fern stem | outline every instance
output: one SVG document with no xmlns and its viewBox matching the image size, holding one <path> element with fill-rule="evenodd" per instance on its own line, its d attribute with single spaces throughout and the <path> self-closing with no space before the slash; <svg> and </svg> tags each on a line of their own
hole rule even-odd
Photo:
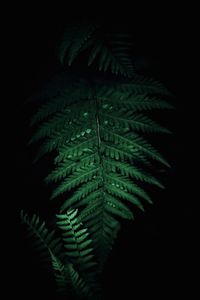
<svg viewBox="0 0 200 300">
<path fill-rule="evenodd" d="M 104 171 L 103 160 L 101 150 L 101 143 L 100 126 L 100 117 L 99 119 L 100 111 L 100 105 L 99 101 L 95 96 L 96 112 L 95 117 L 96 121 L 96 125 L 97 143 L 97 151 L 99 160 L 100 172 L 100 176 L 102 177 L 102 181 L 103 197 L 105 196 L 105 188 L 104 190 L 105 184 Z M 102 204 L 103 206 L 103 203 Z"/>
<path fill-rule="evenodd" d="M 104 240 L 103 242 L 104 236 L 104 229 L 105 223 L 104 225 L 105 213 L 105 198 L 106 194 L 105 187 L 105 181 L 103 159 L 101 149 L 101 143 L 102 145 L 100 130 L 101 125 L 100 124 L 100 100 L 95 97 L 96 113 L 95 112 L 96 129 L 97 141 L 97 145 L 98 161 L 100 169 L 100 175 L 102 182 L 102 197 L 99 198 L 101 202 L 100 207 L 101 205 L 101 214 L 102 216 L 100 220 L 101 224 L 100 234 L 101 236 L 102 241 L 100 243 L 97 248 L 98 248 L 97 250 L 100 254 L 104 245 Z M 99 271 L 101 270 L 103 263 L 101 253 L 99 259 L 100 260 Z M 101 249 L 99 249 L 100 246 Z"/>
<path fill-rule="evenodd" d="M 101 144 L 100 129 L 99 113 L 99 101 L 95 96 L 96 112 L 95 116 L 96 122 L 96 127 L 97 141 L 97 145 L 98 153 L 100 164 L 102 164 L 102 159 L 100 150 Z"/>
</svg>

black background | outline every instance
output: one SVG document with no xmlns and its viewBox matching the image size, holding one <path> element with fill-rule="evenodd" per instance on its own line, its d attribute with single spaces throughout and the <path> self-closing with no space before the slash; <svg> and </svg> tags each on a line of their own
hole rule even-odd
<svg viewBox="0 0 200 300">
<path fill-rule="evenodd" d="M 110 26 L 116 23 L 129 28 L 133 32 L 135 44 L 134 52 L 138 66 L 145 74 L 151 74 L 157 79 L 163 82 L 174 95 L 172 101 L 176 108 L 176 112 L 167 112 L 163 119 L 164 124 L 173 131 L 173 135 L 164 139 L 159 137 L 156 143 L 172 166 L 162 177 L 166 187 L 165 191 L 153 190 L 152 195 L 154 202 L 154 206 L 146 206 L 145 213 L 136 213 L 136 220 L 132 223 L 124 223 L 105 270 L 104 282 L 105 290 L 108 299 L 120 296 L 129 299 L 140 299 L 144 296 L 152 297 L 178 296 L 187 294 L 191 296 L 196 285 L 195 280 L 195 271 L 196 260 L 195 251 L 196 245 L 195 224 L 196 196 L 194 192 L 194 176 L 192 171 L 193 163 L 194 134 L 191 122 L 195 113 L 196 99 L 191 99 L 191 89 L 194 73 L 191 69 L 195 63 L 195 58 L 192 34 L 194 30 L 191 24 L 192 15 L 187 8 L 181 10 L 163 6 L 159 11 L 149 11 L 147 7 L 130 11 L 128 8 L 115 10 L 113 6 L 113 11 L 104 13 L 91 12 L 86 19 L 97 16 L 104 20 Z M 52 279 L 39 264 L 26 239 L 18 215 L 21 208 L 40 214 L 44 219 L 48 205 L 50 216 L 54 207 L 47 201 L 52 189 L 44 184 L 43 179 L 51 167 L 49 160 L 33 165 L 32 161 L 37 147 L 28 147 L 27 143 L 31 133 L 29 126 L 29 120 L 32 110 L 24 105 L 25 100 L 42 86 L 45 81 L 61 68 L 56 58 L 54 49 L 64 24 L 75 17 L 79 20 L 81 13 L 81 8 L 66 11 L 66 17 L 62 9 L 49 12 L 31 7 L 23 9 L 16 17 L 14 32 L 14 49 L 13 53 L 17 67 L 12 69 L 12 76 L 17 84 L 11 104 L 13 114 L 11 130 L 7 136 L 12 135 L 12 165 L 13 171 L 8 174 L 8 182 L 12 181 L 11 198 L 8 211 L 13 213 L 14 222 L 9 231 L 10 238 L 9 257 L 11 264 L 12 274 L 10 278 L 15 294 L 24 299 L 29 295 L 37 297 L 48 297 L 54 295 L 54 288 Z"/>
</svg>

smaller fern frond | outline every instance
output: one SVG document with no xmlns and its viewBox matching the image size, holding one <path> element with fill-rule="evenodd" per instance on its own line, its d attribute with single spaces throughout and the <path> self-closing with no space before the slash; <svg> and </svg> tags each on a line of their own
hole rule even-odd
<svg viewBox="0 0 200 300">
<path fill-rule="evenodd" d="M 66 267 L 70 280 L 71 284 L 72 285 L 75 292 L 82 300 L 82 298 L 87 299 L 95 299 L 93 292 L 88 284 L 87 283 L 85 279 L 80 276 L 79 272 L 74 268 L 73 263 L 72 265 L 71 263 L 67 265 L 67 269 Z"/>
<path fill-rule="evenodd" d="M 69 209 L 65 214 L 61 214 L 57 215 L 58 220 L 57 224 L 63 233 L 63 239 L 64 245 L 66 249 L 66 258 L 70 260 L 74 265 L 78 266 L 79 270 L 82 271 L 90 268 L 96 264 L 92 260 L 94 256 L 91 253 L 93 250 L 91 246 L 92 241 L 89 237 L 89 232 L 88 234 L 87 228 L 82 228 L 81 224 L 78 220 L 78 215 L 77 217 L 78 210 L 73 209 Z"/>
<path fill-rule="evenodd" d="M 22 223 L 26 225 L 29 236 L 34 236 L 35 238 L 35 242 L 33 242 L 33 245 L 43 261 L 45 262 L 50 260 L 51 259 L 50 254 L 50 252 L 57 256 L 61 257 L 62 255 L 62 244 L 61 239 L 56 237 L 55 232 L 55 230 L 51 231 L 49 231 L 46 227 L 45 222 L 41 222 L 39 217 L 35 214 L 31 217 L 29 217 L 27 213 L 26 213 L 22 210 L 20 214 L 21 219 Z"/>
<path fill-rule="evenodd" d="M 96 255 L 98 262 L 98 270 L 101 272 L 103 266 L 109 253 L 110 252 L 120 226 L 119 222 L 112 217 L 112 213 L 119 216 L 119 213 L 122 218 L 122 214 L 127 218 L 132 219 L 132 215 L 127 207 L 122 205 L 115 206 L 116 210 L 111 212 L 110 207 L 111 202 L 107 199 L 106 190 L 105 185 L 97 196 L 90 201 L 86 207 L 82 210 L 78 218 L 80 222 L 84 222 L 86 225 L 91 235 L 92 239 L 92 245 L 94 245 L 94 252 Z"/>
<path fill-rule="evenodd" d="M 52 267 L 54 271 L 54 273 L 56 284 L 57 290 L 60 295 L 64 295 L 69 294 L 70 290 L 70 279 L 66 277 L 68 275 L 65 269 L 66 269 L 65 265 L 59 260 L 59 258 L 54 255 L 50 249 L 49 253 L 50 252 Z"/>
</svg>

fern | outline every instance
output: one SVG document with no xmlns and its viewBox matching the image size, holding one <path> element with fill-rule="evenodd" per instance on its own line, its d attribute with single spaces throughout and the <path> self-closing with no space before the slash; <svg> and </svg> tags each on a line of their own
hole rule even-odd
<svg viewBox="0 0 200 300">
<path fill-rule="evenodd" d="M 117 34 L 113 37 L 107 36 L 107 40 L 99 40 L 95 41 L 95 45 L 92 49 L 88 61 L 88 65 L 91 65 L 96 58 L 98 61 L 100 71 L 107 71 L 110 67 L 112 74 L 119 74 L 130 77 L 134 74 L 134 70 L 132 61 L 131 61 L 129 53 L 131 44 L 129 40 L 131 36 Z"/>
<path fill-rule="evenodd" d="M 28 236 L 31 237 L 33 236 L 35 240 L 33 243 L 33 246 L 40 256 L 43 262 L 47 263 L 47 262 L 51 261 L 51 256 L 50 252 L 51 252 L 60 257 L 62 257 L 62 245 L 60 237 L 56 237 L 56 233 L 55 230 L 49 231 L 46 226 L 45 222 L 41 222 L 39 217 L 35 214 L 31 217 L 29 217 L 27 213 L 26 213 L 22 210 L 20 216 L 21 214 L 21 220 L 22 224 L 26 224 L 26 227 L 28 232 Z"/>
<path fill-rule="evenodd" d="M 67 60 L 69 65 L 71 65 L 73 61 L 77 56 L 80 52 L 87 48 L 90 44 L 90 39 L 96 27 L 92 24 L 87 24 L 82 23 L 74 25 L 75 24 L 68 25 L 63 35 L 61 43 L 60 42 L 59 57 L 59 58 L 62 64 L 67 54 Z"/>
<path fill-rule="evenodd" d="M 68 263 L 64 266 L 59 259 L 51 253 L 52 265 L 52 267 L 54 271 L 55 279 L 57 287 L 57 290 L 60 295 L 66 296 L 70 296 L 73 290 L 75 294 L 76 294 L 82 298 L 90 299 L 94 299 L 94 296 L 90 289 L 90 288 L 85 281 L 75 269 L 73 265 L 74 264 Z"/>
<path fill-rule="evenodd" d="M 121 33 L 105 32 L 96 24 L 82 23 L 68 26 L 62 39 L 58 55 L 61 63 L 71 65 L 77 58 L 85 58 L 89 66 L 93 64 L 100 71 L 111 71 L 113 74 L 110 79 L 88 73 L 85 77 L 79 76 L 66 80 L 66 84 L 62 85 L 59 92 L 49 93 L 44 102 L 33 117 L 31 123 L 36 129 L 30 142 L 42 142 L 36 160 L 48 153 L 53 152 L 54 156 L 54 170 L 46 176 L 46 183 L 56 183 L 51 198 L 54 202 L 60 198 L 57 216 L 57 225 L 61 231 L 64 250 L 61 258 L 52 246 L 42 230 L 44 225 L 39 225 L 39 218 L 33 217 L 30 221 L 26 215 L 22 214 L 22 218 L 44 244 L 51 259 L 59 291 L 65 291 L 65 285 L 72 285 L 79 295 L 91 299 L 100 297 L 98 291 L 100 287 L 96 283 L 105 263 L 121 225 L 121 219 L 134 220 L 135 211 L 140 210 L 144 211 L 147 205 L 152 203 L 152 199 L 146 191 L 146 185 L 153 185 L 160 188 L 165 188 L 152 171 L 153 162 L 169 168 L 169 164 L 156 148 L 149 141 L 148 135 L 167 134 L 171 132 L 148 115 L 153 110 L 173 109 L 167 100 L 171 95 L 162 84 L 156 81 L 135 75 L 133 62 L 130 56 L 132 43 L 129 35 Z"/>
<path fill-rule="evenodd" d="M 93 250 L 91 245 L 92 241 L 89 237 L 88 229 L 82 227 L 82 223 L 79 221 L 77 216 L 78 210 L 68 210 L 65 215 L 58 215 L 58 227 L 63 230 L 63 235 L 62 239 L 55 237 L 55 231 L 51 231 L 49 232 L 45 225 L 45 222 L 40 222 L 40 219 L 34 214 L 31 218 L 21 210 L 21 219 L 24 224 L 26 224 L 28 232 L 36 237 L 33 243 L 36 249 L 41 255 L 42 262 L 51 261 L 51 265 L 54 275 L 58 293 L 64 295 L 70 295 L 73 291 L 83 297 L 88 297 L 88 299 L 99 299 L 97 280 L 94 282 L 95 275 L 94 271 L 90 272 L 87 271 L 97 264 L 93 261 L 94 255 L 92 254 Z"/>
<path fill-rule="evenodd" d="M 69 124 L 68 119 L 71 119 L 67 110 L 67 104 L 58 114 L 54 115 L 46 121 L 45 126 L 39 128 L 39 135 L 44 136 L 48 130 L 48 140 L 43 148 L 43 152 L 57 150 L 57 155 L 55 159 L 56 169 L 46 178 L 47 182 L 55 182 L 59 185 L 53 190 L 52 199 L 56 198 L 70 191 L 74 191 L 73 194 L 64 201 L 61 207 L 62 211 L 71 207 L 79 207 L 91 214 L 91 218 L 90 222 L 86 224 L 94 239 L 100 242 L 94 244 L 95 251 L 98 252 L 99 260 L 103 259 L 104 253 L 106 257 L 111 248 L 113 234 L 118 226 L 118 217 L 127 218 L 131 219 L 133 217 L 129 210 L 129 204 L 121 203 L 125 200 L 132 204 L 136 207 L 143 210 L 142 199 L 152 203 L 150 198 L 139 184 L 138 180 L 162 187 L 158 180 L 153 176 L 145 172 L 144 168 L 146 163 L 155 160 L 167 166 L 169 166 L 165 159 L 159 153 L 141 134 L 150 132 L 157 133 L 168 133 L 169 131 L 150 119 L 145 114 L 137 113 L 137 111 L 156 108 L 164 108 L 168 105 L 160 100 L 156 101 L 154 96 L 133 95 L 129 92 L 124 92 L 125 103 L 132 103 L 132 107 L 128 109 L 124 107 L 123 100 L 117 102 L 116 91 L 109 85 L 107 89 L 98 82 L 92 86 L 85 86 L 89 91 L 84 93 L 90 95 L 90 100 L 88 98 L 89 108 L 85 103 L 79 106 L 78 113 L 76 106 L 70 106 L 70 112 L 71 116 L 79 113 L 79 121 Z M 94 206 L 98 214 L 95 218 L 95 224 L 96 232 L 91 228 Z M 59 130 L 52 131 L 53 124 L 60 124 Z M 115 202 L 107 199 L 111 197 L 116 198 Z M 111 229 L 109 225 L 110 217 L 113 225 Z M 123 93 L 119 90 L 119 99 Z M 138 162 L 144 166 L 137 167 Z M 103 250 L 99 251 L 100 244 Z M 100 100 L 96 95 L 101 95 Z M 101 189 L 101 195 L 97 194 Z M 65 122 L 69 126 L 64 126 Z M 92 99 L 91 94 L 94 95 Z"/>
<path fill-rule="evenodd" d="M 92 292 L 85 281 L 80 275 L 74 268 L 72 264 L 69 264 L 67 267 L 67 271 L 68 273 L 73 287 L 76 292 L 76 293 L 80 298 L 89 299 L 98 299 L 98 298 L 94 296 Z"/>
<path fill-rule="evenodd" d="M 52 264 L 52 268 L 54 272 L 55 280 L 57 288 L 57 290 L 60 295 L 64 295 L 67 294 L 67 288 L 69 288 L 68 294 L 70 290 L 70 280 L 69 276 L 66 271 L 65 269 L 66 269 L 63 263 L 50 251 L 51 258 Z M 68 269 L 68 264 L 67 267 Z"/>
<path fill-rule="evenodd" d="M 60 45 L 59 54 L 59 58 L 62 64 L 66 60 L 70 66 L 74 60 L 81 53 L 87 49 L 89 49 L 88 66 L 90 66 L 94 61 L 98 61 L 99 70 L 107 71 L 109 68 L 113 74 L 120 74 L 126 76 L 131 77 L 134 73 L 133 63 L 130 57 L 131 41 L 131 36 L 127 34 L 122 34 L 116 33 L 111 35 L 110 33 L 102 34 L 99 30 L 100 25 L 89 24 L 85 23 L 81 23 L 76 25 L 69 25 L 66 29 Z"/>
<path fill-rule="evenodd" d="M 57 225 L 62 229 L 63 233 L 63 237 L 64 245 L 66 249 L 66 256 L 72 261 L 74 265 L 78 265 L 79 270 L 85 270 L 95 265 L 95 264 L 92 260 L 94 256 L 90 253 L 94 250 L 91 247 L 92 240 L 87 238 L 89 234 L 86 228 L 81 229 L 81 225 L 77 219 L 77 214 L 78 210 L 68 210 L 67 214 L 61 214 L 57 216 L 58 220 Z"/>
</svg>

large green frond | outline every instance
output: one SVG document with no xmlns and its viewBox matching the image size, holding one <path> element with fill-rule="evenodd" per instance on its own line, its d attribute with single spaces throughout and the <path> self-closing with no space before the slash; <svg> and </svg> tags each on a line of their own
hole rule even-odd
<svg viewBox="0 0 200 300">
<path fill-rule="evenodd" d="M 138 211 L 144 211 L 147 205 L 152 204 L 149 185 L 164 188 L 157 178 L 153 164 L 164 167 L 169 167 L 168 163 L 153 143 L 149 142 L 148 135 L 153 134 L 152 138 L 161 133 L 171 133 L 168 129 L 157 123 L 156 119 L 162 120 L 161 114 L 163 109 L 173 109 L 172 105 L 167 102 L 171 94 L 162 84 L 154 80 L 136 75 L 132 55 L 133 37 L 125 33 L 115 32 L 114 28 L 110 28 L 87 22 L 80 22 L 75 24 L 69 24 L 66 28 L 58 52 L 58 56 L 61 64 L 70 66 L 76 60 L 71 72 L 63 72 L 62 76 L 58 76 L 36 98 L 42 100 L 42 106 L 38 105 L 39 101 L 35 102 L 36 112 L 32 119 L 31 124 L 35 130 L 30 141 L 40 143 L 40 147 L 37 155 L 36 160 L 49 153 L 53 156 L 54 169 L 46 177 L 46 183 L 51 183 L 54 187 L 51 197 L 58 205 L 56 226 L 62 237 L 57 239 L 57 232 L 48 230 L 45 224 L 35 214 L 31 217 L 21 211 L 21 221 L 25 224 L 30 235 L 35 237 L 34 245 L 44 260 L 50 262 L 53 270 L 58 291 L 62 295 L 70 297 L 73 290 L 80 298 L 101 300 L 99 280 L 104 265 L 116 239 L 121 223 L 121 219 L 132 220 Z M 87 73 L 84 68 L 88 66 L 92 66 Z M 108 71 L 108 77 L 102 74 Z"/>
<path fill-rule="evenodd" d="M 110 210 L 109 200 L 106 202 L 106 193 L 102 191 L 100 195 L 95 199 L 89 203 L 87 207 L 80 213 L 79 219 L 85 223 L 89 230 L 91 234 L 94 247 L 95 253 L 98 259 L 98 270 L 102 270 L 102 268 L 108 256 L 108 255 L 112 248 L 115 239 L 120 228 L 120 224 L 112 215 L 114 214 Z M 128 208 L 123 210 L 118 205 L 119 213 L 124 211 L 127 219 L 128 213 Z M 133 216 L 129 213 L 129 219 Z M 115 217 L 117 214 L 115 211 Z"/>
<path fill-rule="evenodd" d="M 38 156 L 53 151 L 57 152 L 54 161 L 57 168 L 47 177 L 46 181 L 59 183 L 52 193 L 52 200 L 62 195 L 63 201 L 60 209 L 63 213 L 70 208 L 80 208 L 80 219 L 85 222 L 92 239 L 92 244 L 101 266 L 112 248 L 113 242 L 119 228 L 118 218 L 133 219 L 131 207 L 144 210 L 143 201 L 152 202 L 144 187 L 139 186 L 141 182 L 163 187 L 155 177 L 145 171 L 146 166 L 150 167 L 153 159 L 167 166 L 169 165 L 159 152 L 143 137 L 143 133 L 153 132 L 155 133 L 164 132 L 168 133 L 168 130 L 162 127 L 140 111 L 155 109 L 169 108 L 166 102 L 147 95 L 154 83 L 152 82 L 146 90 L 147 94 L 144 94 L 145 88 L 143 81 L 141 89 L 142 94 L 135 94 L 135 86 L 131 85 L 125 88 L 121 86 L 118 90 L 113 89 L 110 85 L 106 86 L 97 81 L 93 86 L 85 85 L 85 93 L 89 99 L 78 107 L 71 105 L 68 112 L 68 106 L 59 107 L 59 112 L 52 113 L 44 123 L 40 125 L 40 130 L 35 134 L 38 138 L 48 136 Z M 157 85 L 154 90 L 158 92 L 163 88 Z M 77 91 L 77 100 L 82 97 Z"/>
</svg>

